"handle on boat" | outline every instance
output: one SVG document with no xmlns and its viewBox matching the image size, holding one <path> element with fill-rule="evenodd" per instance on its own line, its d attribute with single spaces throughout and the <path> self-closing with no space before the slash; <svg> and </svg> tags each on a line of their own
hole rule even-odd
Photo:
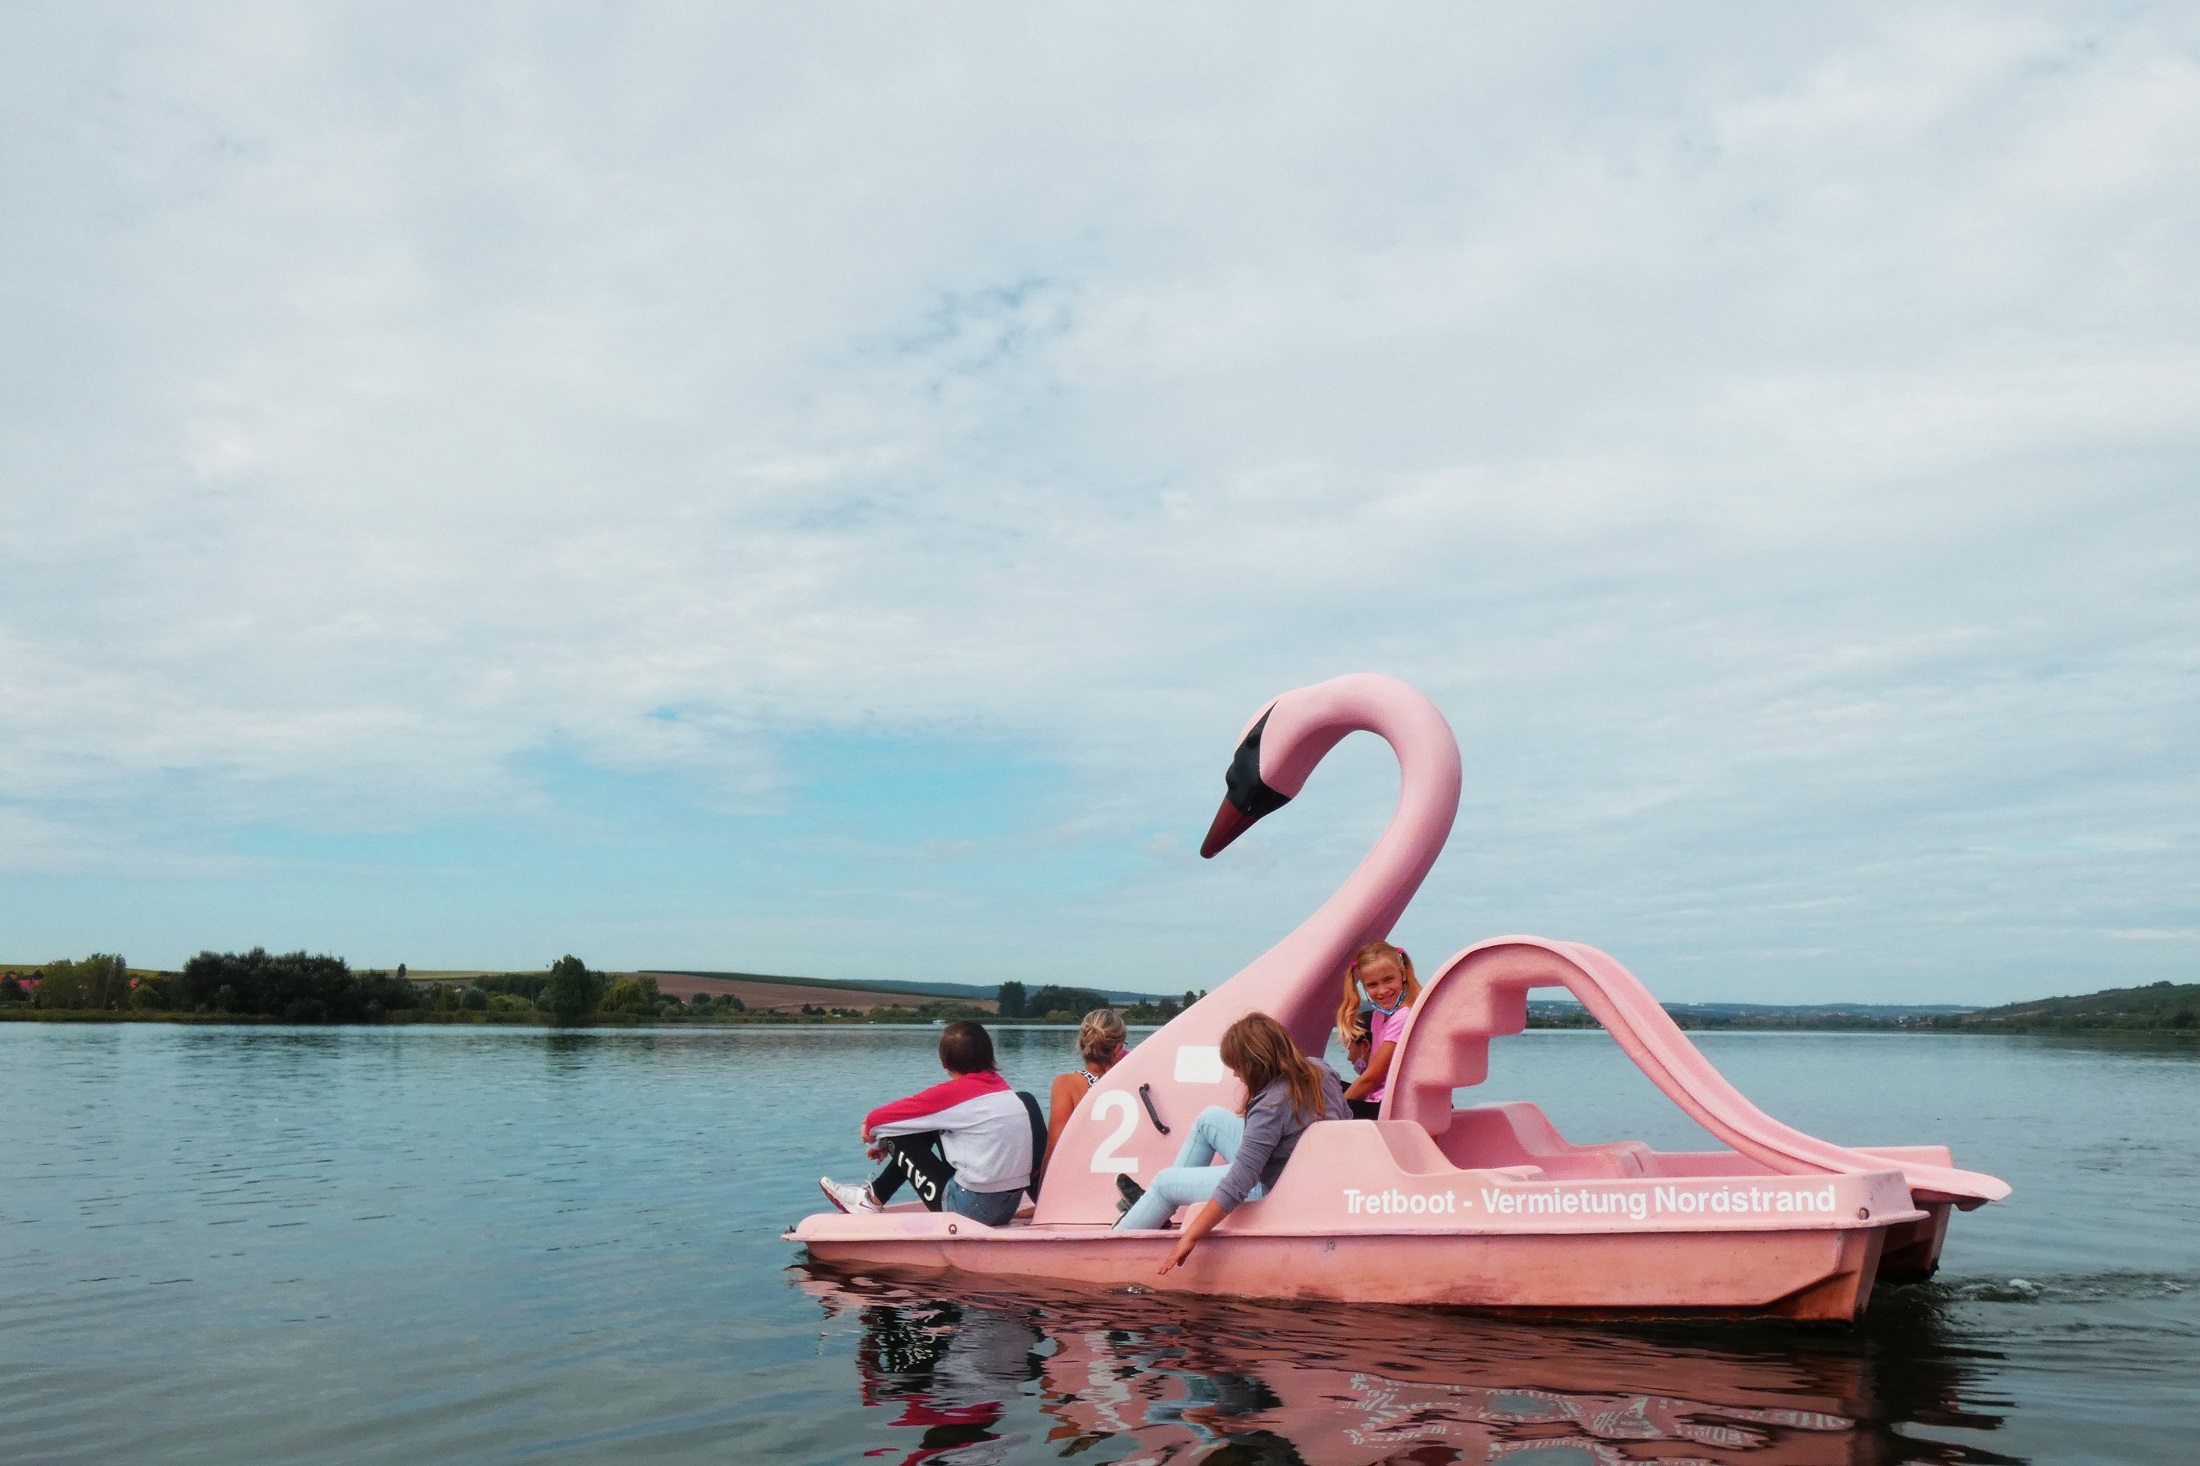
<svg viewBox="0 0 2200 1466">
<path fill-rule="evenodd" d="M 1151 1084 L 1141 1084 L 1138 1091 L 1147 1113 L 1157 1131 L 1164 1135 L 1170 1134 L 1170 1127 L 1163 1122 L 1157 1111 L 1151 1092 Z"/>
</svg>

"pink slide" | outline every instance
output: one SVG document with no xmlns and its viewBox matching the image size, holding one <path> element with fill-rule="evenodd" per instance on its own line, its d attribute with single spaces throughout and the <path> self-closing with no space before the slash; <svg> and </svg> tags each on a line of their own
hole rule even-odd
<svg viewBox="0 0 2200 1466">
<path fill-rule="evenodd" d="M 1610 1314 L 1687 1313 L 1853 1320 L 1878 1281 L 1924 1278 L 1935 1269 L 1951 1213 L 2008 1195 L 2004 1182 L 1955 1167 L 1943 1146 L 1846 1148 L 1806 1136 L 1766 1116 L 1724 1080 L 1623 966 L 1590 947 L 1532 937 L 1506 937 L 1464 950 L 1431 979 L 1399 1041 L 1380 1118 L 1312 1124 L 1271 1193 L 1238 1206 L 1173 1272 L 1157 1273 L 1176 1238 L 1170 1230 L 1114 1230 L 1119 1177 L 1147 1178 L 1171 1164 L 1203 1107 L 1241 1108 L 1244 1090 L 1219 1059 L 1223 1031 L 1250 1011 L 1274 1015 L 1309 1055 L 1324 1052 L 1350 953 L 1392 929 L 1443 848 L 1459 806 L 1462 764 L 1450 727 L 1426 697 L 1395 679 L 1360 673 L 1283 694 L 1260 711 L 1242 733 L 1202 855 L 1212 856 L 1301 793 L 1318 762 L 1345 737 L 1364 730 L 1385 739 L 1400 760 L 1399 804 L 1382 837 L 1344 884 L 1289 935 L 1135 1048 L 1087 1092 L 1057 1143 L 1035 1211 L 999 1228 L 911 1203 L 876 1213 L 811 1215 L 787 1235 L 825 1267 L 882 1272 L 962 1272 L 1211 1294 Z M 1485 1079 L 1489 1040 L 1524 1028 L 1527 991 L 1551 985 L 1571 990 L 1663 1092 L 1732 1150 L 1663 1154 L 1638 1141 L 1576 1146 L 1530 1103 L 1453 1108 L 1454 1091 Z"/>
<path fill-rule="evenodd" d="M 1658 1088 L 1705 1129 L 1771 1172 L 1792 1175 L 1899 1170 L 1917 1201 L 1952 1202 L 1963 1211 L 2010 1195 L 2010 1186 L 1996 1178 L 1919 1158 L 1931 1148 L 1872 1151 L 1846 1148 L 1808 1136 L 1766 1115 L 1721 1076 L 1634 975 L 1609 955 L 1583 944 L 1514 935 L 1485 941 L 1452 957 L 1425 986 L 1400 1041 L 1382 1119 L 1411 1121 L 1440 1136 L 1453 1122 L 1453 1089 L 1480 1084 L 1487 1076 L 1489 1039 L 1525 1029 L 1527 991 L 1537 987 L 1562 987 L 1572 993 Z"/>
</svg>

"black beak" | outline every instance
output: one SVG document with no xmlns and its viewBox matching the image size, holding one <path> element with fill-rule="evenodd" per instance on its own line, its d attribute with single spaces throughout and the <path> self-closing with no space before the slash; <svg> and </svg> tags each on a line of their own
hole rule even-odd
<svg viewBox="0 0 2200 1466">
<path fill-rule="evenodd" d="M 1226 794 L 1200 850 L 1202 858 L 1212 858 L 1258 820 L 1289 802 L 1290 797 L 1271 788 L 1260 778 L 1260 741 L 1269 715 L 1265 712 L 1239 747 L 1226 774 Z"/>
</svg>

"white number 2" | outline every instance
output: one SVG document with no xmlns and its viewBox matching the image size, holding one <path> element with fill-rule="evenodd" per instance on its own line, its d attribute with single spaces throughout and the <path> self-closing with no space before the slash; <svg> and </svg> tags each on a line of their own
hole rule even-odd
<svg viewBox="0 0 2200 1466">
<path fill-rule="evenodd" d="M 1115 1149 L 1131 1137 L 1137 1122 L 1136 1106 L 1130 1094 L 1120 1089 L 1103 1093 L 1095 1102 L 1092 1119 L 1101 1120 L 1112 1110 L 1120 1111 L 1120 1124 L 1093 1154 L 1089 1169 L 1096 1172 L 1135 1173 L 1138 1168 L 1138 1158 L 1114 1155 Z"/>
</svg>

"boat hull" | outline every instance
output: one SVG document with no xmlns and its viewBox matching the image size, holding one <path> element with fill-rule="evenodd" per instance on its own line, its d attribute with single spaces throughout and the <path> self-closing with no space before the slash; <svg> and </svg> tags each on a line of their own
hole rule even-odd
<svg viewBox="0 0 2200 1466">
<path fill-rule="evenodd" d="M 1164 1275 L 1157 1271 L 1176 1240 L 1166 1233 L 1123 1235 L 1096 1229 L 1008 1228 L 972 1236 L 802 1238 L 815 1262 L 840 1270 L 916 1275 L 952 1272 L 991 1277 L 1031 1277 L 1096 1286 L 1259 1299 L 1436 1306 L 1594 1316 L 1725 1315 L 1852 1321 L 1869 1302 L 1888 1228 L 1852 1227 L 1839 1229 L 1565 1234 L 1361 1233 L 1343 1237 L 1211 1234 L 1183 1266 Z"/>
</svg>

